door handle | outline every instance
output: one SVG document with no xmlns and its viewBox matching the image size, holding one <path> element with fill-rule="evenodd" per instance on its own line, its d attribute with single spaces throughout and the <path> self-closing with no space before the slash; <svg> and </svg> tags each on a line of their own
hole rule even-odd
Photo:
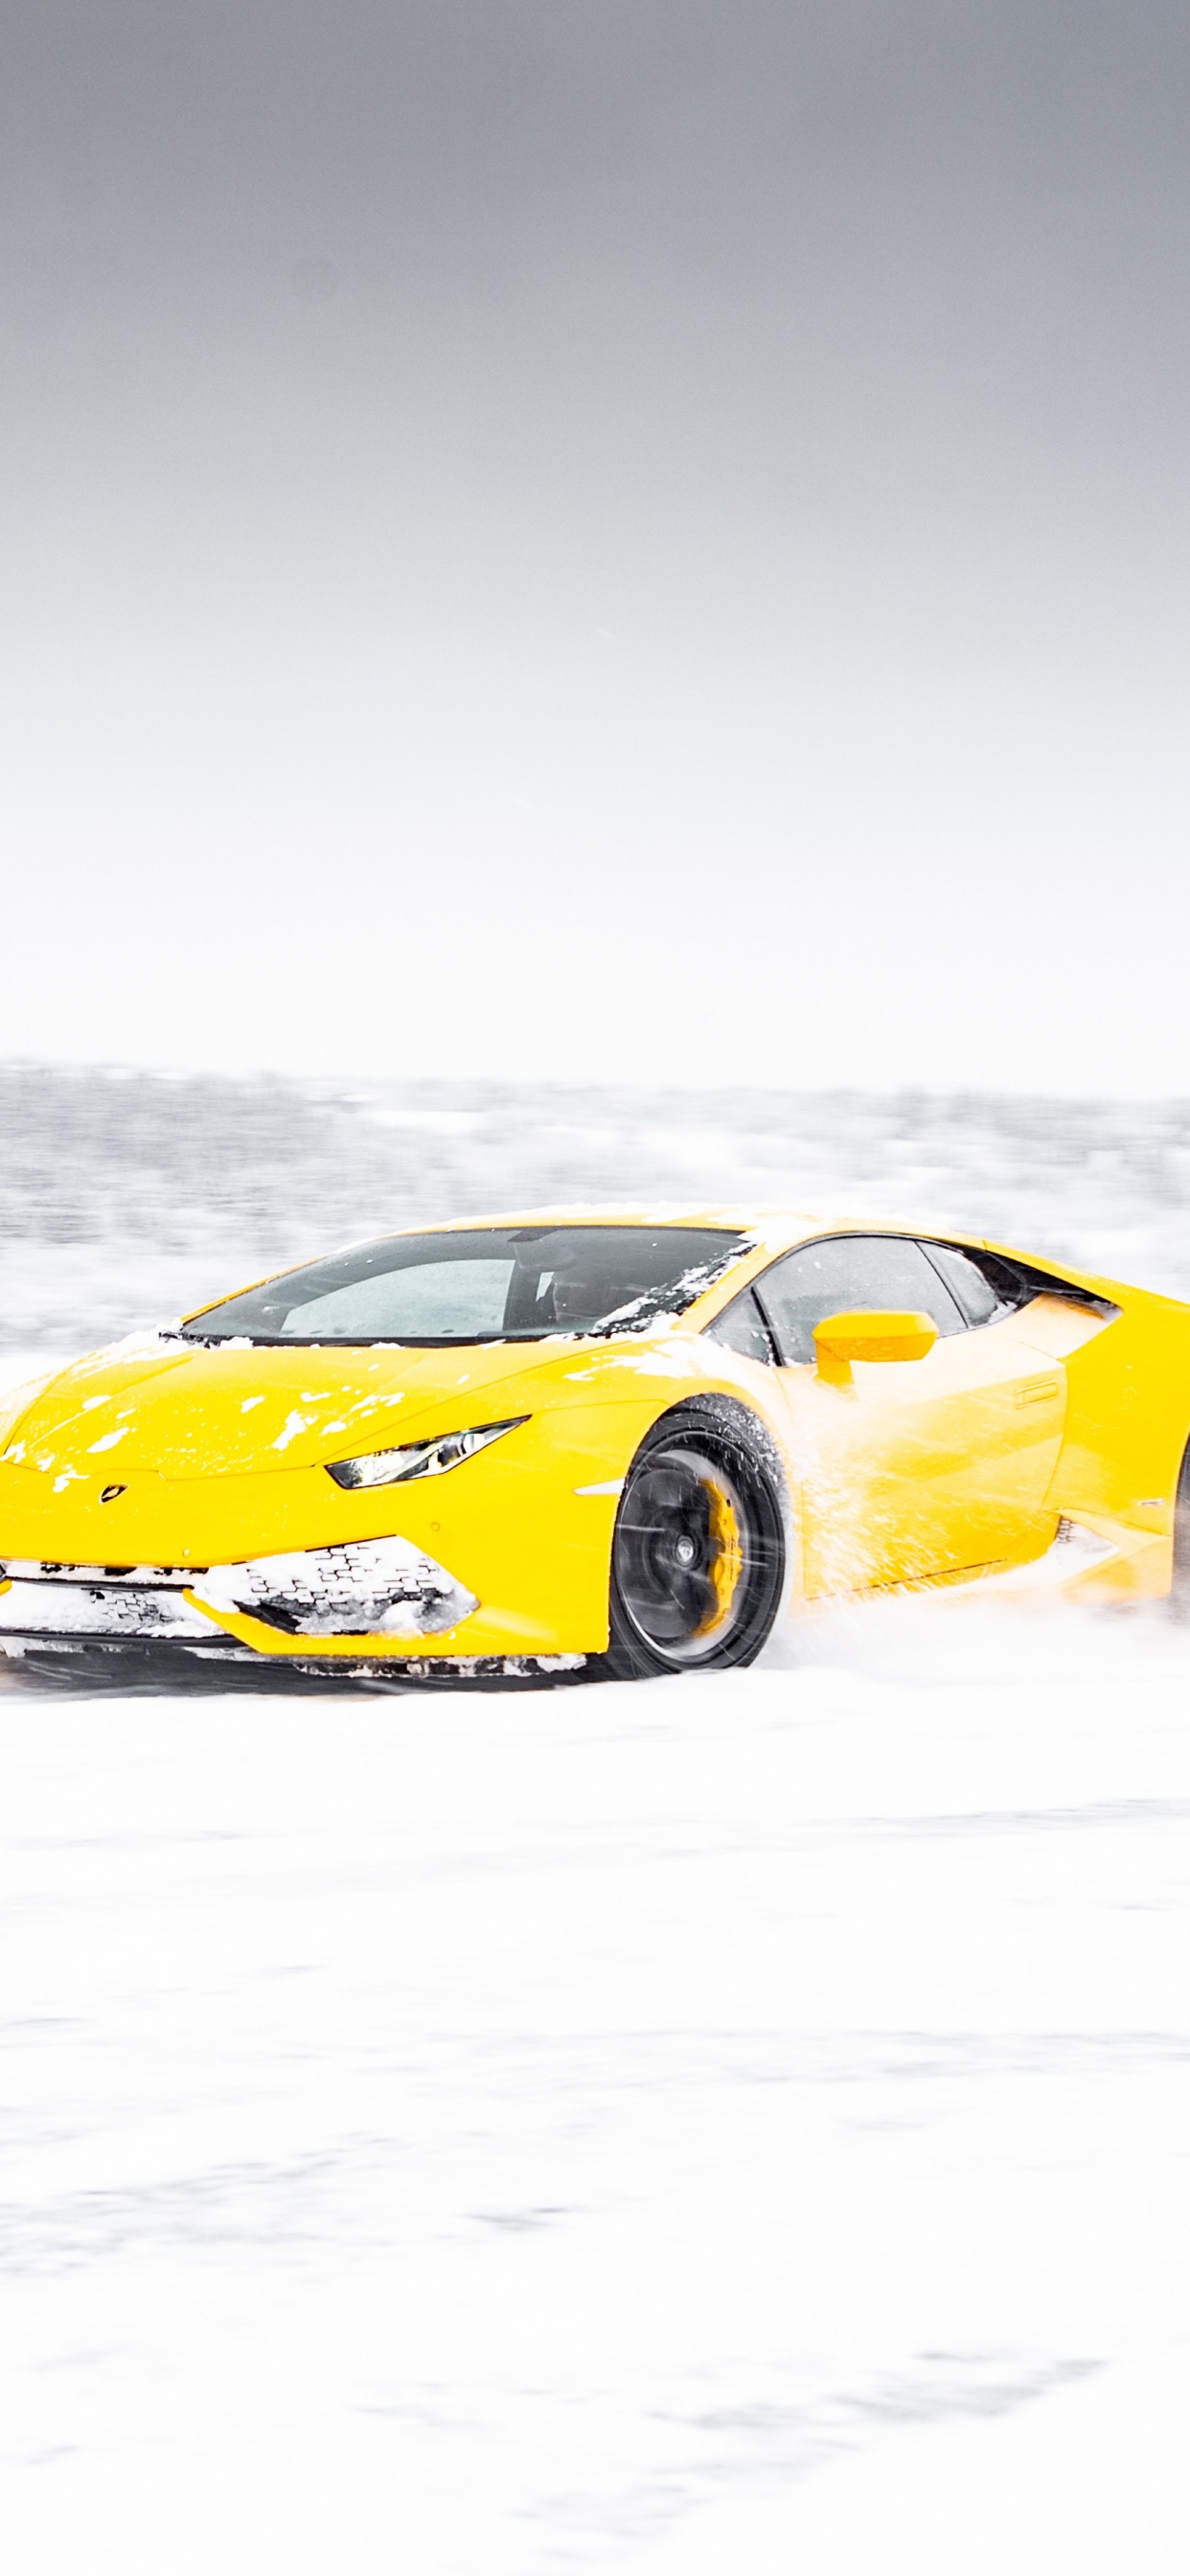
<svg viewBox="0 0 1190 2576">
<path fill-rule="evenodd" d="M 1051 1376 L 1024 1381 L 1018 1385 L 1015 1391 L 1015 1400 L 1018 1405 L 1034 1404 L 1059 1395 L 1059 1381 Z"/>
</svg>

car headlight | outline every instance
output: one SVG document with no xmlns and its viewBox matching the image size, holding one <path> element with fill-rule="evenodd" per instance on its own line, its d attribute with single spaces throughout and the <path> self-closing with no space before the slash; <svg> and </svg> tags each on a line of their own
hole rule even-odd
<svg viewBox="0 0 1190 2576">
<path fill-rule="evenodd" d="M 528 1419 L 523 1415 L 423 1442 L 387 1449 L 329 1464 L 327 1471 L 340 1487 L 350 1489 L 369 1488 L 444 1473 Z"/>
</svg>

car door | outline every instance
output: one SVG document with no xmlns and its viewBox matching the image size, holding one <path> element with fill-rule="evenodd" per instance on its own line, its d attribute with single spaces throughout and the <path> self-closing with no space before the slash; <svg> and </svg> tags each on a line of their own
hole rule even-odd
<svg viewBox="0 0 1190 2576">
<path fill-rule="evenodd" d="M 786 1254 L 754 1284 L 777 1349 L 800 1481 L 805 1588 L 810 1595 L 956 1575 L 981 1566 L 1024 1560 L 1043 1552 L 1057 1526 L 1045 1503 L 1061 1444 L 1066 1392 L 1062 1366 L 1029 1342 L 1017 1311 L 1005 1308 L 976 1263 L 956 1247 L 929 1246 L 906 1236 L 866 1233 L 824 1237 Z M 939 1339 L 921 1360 L 854 1364 L 849 1388 L 825 1383 L 816 1367 L 813 1326 L 834 1312 L 863 1308 L 925 1311 L 936 1323 Z"/>
</svg>

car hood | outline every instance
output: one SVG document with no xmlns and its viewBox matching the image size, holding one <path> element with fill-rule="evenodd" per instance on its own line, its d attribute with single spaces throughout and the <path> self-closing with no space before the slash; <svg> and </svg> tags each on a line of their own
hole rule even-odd
<svg viewBox="0 0 1190 2576">
<path fill-rule="evenodd" d="M 286 1348 L 181 1345 L 154 1339 L 82 1358 L 39 1390 L 8 1436 L 3 1458 L 58 1477 L 120 1479 L 125 1470 L 180 1479 L 307 1467 L 531 1409 L 548 1394 L 550 1402 L 589 1399 L 593 1380 L 619 1374 L 627 1356 L 633 1375 L 656 1343 L 633 1346 L 564 1342 L 425 1350 L 392 1347 Z M 623 1379 L 602 1389 L 606 1398 L 631 1392 Z"/>
</svg>

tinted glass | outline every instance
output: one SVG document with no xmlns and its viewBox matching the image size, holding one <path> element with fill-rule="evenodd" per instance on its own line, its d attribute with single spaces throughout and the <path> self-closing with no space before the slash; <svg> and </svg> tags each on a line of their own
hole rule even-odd
<svg viewBox="0 0 1190 2576">
<path fill-rule="evenodd" d="M 922 1310 L 932 1318 L 941 1336 L 963 1330 L 965 1321 L 955 1302 L 918 1243 L 904 1237 L 848 1236 L 825 1239 L 799 1247 L 774 1265 L 758 1282 L 759 1300 L 772 1325 L 782 1359 L 787 1363 L 814 1362 L 813 1326 L 835 1313 L 851 1309 Z"/>
<path fill-rule="evenodd" d="M 763 1364 L 772 1366 L 775 1356 L 772 1339 L 753 1292 L 748 1290 L 734 1301 L 714 1323 L 706 1328 L 704 1337 Z"/>
<path fill-rule="evenodd" d="M 368 1342 L 389 1340 L 417 1344 L 647 1329 L 661 1315 L 681 1312 L 708 1288 L 749 1244 L 744 1235 L 716 1228 L 676 1226 L 539 1226 L 391 1236 L 296 1270 L 194 1316 L 184 1328 L 186 1337 L 201 1341 L 241 1338 L 270 1342 Z"/>
<path fill-rule="evenodd" d="M 969 1326 L 976 1327 L 991 1321 L 998 1314 L 1006 1312 L 1010 1301 L 1003 1300 L 976 1260 L 957 1248 L 930 1241 L 925 1248 L 934 1267 L 938 1269 L 954 1295 Z"/>
</svg>

